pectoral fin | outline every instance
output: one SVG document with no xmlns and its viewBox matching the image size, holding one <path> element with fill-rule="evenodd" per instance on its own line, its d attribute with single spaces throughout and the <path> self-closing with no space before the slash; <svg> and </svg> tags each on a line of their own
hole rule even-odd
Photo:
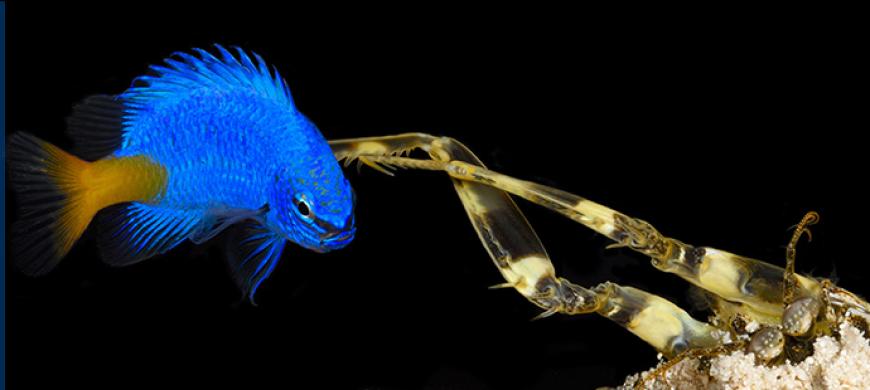
<svg viewBox="0 0 870 390">
<path fill-rule="evenodd" d="M 206 211 L 202 219 L 190 236 L 191 241 L 197 244 L 201 244 L 209 240 L 230 226 L 247 219 L 257 219 L 269 211 L 268 204 L 256 209 L 237 209 L 220 207 L 211 209 Z"/>
<path fill-rule="evenodd" d="M 285 243 L 285 238 L 269 230 L 260 224 L 251 224 L 246 226 L 240 226 L 229 239 L 228 263 L 234 279 L 244 295 L 250 300 L 252 304 L 256 304 L 254 297 L 259 286 L 272 272 L 280 259 Z"/>
</svg>

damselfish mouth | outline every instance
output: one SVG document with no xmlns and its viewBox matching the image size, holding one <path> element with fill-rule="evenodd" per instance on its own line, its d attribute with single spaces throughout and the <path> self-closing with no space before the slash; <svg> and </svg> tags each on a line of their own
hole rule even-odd
<svg viewBox="0 0 870 390">
<path fill-rule="evenodd" d="M 342 248 L 351 242 L 354 237 L 356 228 L 353 228 L 349 230 L 339 231 L 325 235 L 320 240 L 318 252 L 325 252 Z"/>
</svg>

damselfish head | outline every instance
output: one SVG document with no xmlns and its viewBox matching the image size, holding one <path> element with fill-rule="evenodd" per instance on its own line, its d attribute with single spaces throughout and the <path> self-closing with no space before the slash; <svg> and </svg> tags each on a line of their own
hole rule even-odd
<svg viewBox="0 0 870 390">
<path fill-rule="evenodd" d="M 315 145 L 316 148 L 326 148 L 326 153 L 311 153 L 307 158 L 297 159 L 296 163 L 290 163 L 278 168 L 270 201 L 269 219 L 288 239 L 306 248 L 320 252 L 325 252 L 342 248 L 351 242 L 355 233 L 354 218 L 355 196 L 338 163 L 335 159 L 324 140 L 321 145 Z"/>
</svg>

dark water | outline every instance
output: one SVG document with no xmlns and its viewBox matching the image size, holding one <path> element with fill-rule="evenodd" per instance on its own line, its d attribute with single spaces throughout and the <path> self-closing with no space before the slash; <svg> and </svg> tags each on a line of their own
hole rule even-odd
<svg viewBox="0 0 870 390">
<path fill-rule="evenodd" d="M 330 139 L 418 131 L 448 135 L 463 141 L 494 170 L 562 188 L 653 223 L 661 232 L 689 243 L 711 246 L 782 264 L 789 228 L 811 209 L 822 214 L 812 242 L 800 244 L 797 269 L 824 278 L 836 273 L 841 285 L 858 293 L 870 294 L 866 269 L 865 142 L 866 120 L 857 123 L 856 55 L 838 29 L 803 33 L 771 27 L 750 31 L 735 25 L 676 27 L 593 22 L 598 18 L 517 13 L 515 21 L 490 13 L 412 12 L 403 16 L 364 17 L 363 12 L 267 6 L 177 10 L 167 4 L 120 8 L 42 6 L 22 3 L 9 7 L 7 129 L 28 131 L 67 148 L 71 144 L 62 131 L 72 104 L 91 93 L 120 93 L 137 74 L 174 51 L 220 43 L 256 50 L 286 77 L 298 105 Z M 7 368 L 9 388 L 166 386 L 215 386 L 238 382 L 270 388 L 587 388 L 621 383 L 623 376 L 655 364 L 655 350 L 621 328 L 595 315 L 528 321 L 540 311 L 510 290 L 488 291 L 486 286 L 503 282 L 476 237 L 447 178 L 433 173 L 403 172 L 393 179 L 369 170 L 347 172 L 358 196 L 358 236 L 350 248 L 323 255 L 290 246 L 277 270 L 259 291 L 257 308 L 242 302 L 224 266 L 220 238 L 207 246 L 182 245 L 166 255 L 127 268 L 113 269 L 100 263 L 92 236 L 87 235 L 55 272 L 39 279 L 26 278 L 7 265 Z M 520 201 L 562 275 L 585 286 L 609 280 L 642 288 L 690 308 L 687 284 L 674 276 L 656 272 L 642 255 L 620 250 L 605 251 L 606 239 L 545 210 Z"/>
</svg>

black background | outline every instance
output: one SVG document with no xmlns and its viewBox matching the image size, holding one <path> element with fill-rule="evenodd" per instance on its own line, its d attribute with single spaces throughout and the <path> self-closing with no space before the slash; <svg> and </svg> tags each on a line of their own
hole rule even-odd
<svg viewBox="0 0 870 390">
<path fill-rule="evenodd" d="M 133 78 L 174 51 L 217 44 L 244 46 L 276 65 L 291 87 L 298 107 L 316 123 L 328 139 L 419 131 L 460 138 L 494 170 L 558 187 L 651 222 L 664 233 L 692 244 L 712 246 L 781 264 L 789 228 L 811 209 L 822 214 L 812 242 L 799 247 L 799 271 L 825 277 L 836 275 L 842 287 L 867 294 L 864 169 L 866 120 L 855 121 L 858 112 L 866 113 L 866 88 L 859 87 L 859 46 L 854 46 L 849 25 L 819 14 L 797 19 L 777 13 L 755 20 L 697 15 L 688 22 L 634 15 L 558 10 L 497 10 L 313 9 L 263 4 L 181 9 L 170 4 L 107 8 L 15 2 L 8 13 L 8 129 L 27 131 L 67 148 L 63 122 L 73 103 L 90 94 L 123 92 Z M 624 376 L 655 364 L 656 351 L 626 331 L 596 315 L 529 320 L 540 311 L 513 291 L 485 289 L 502 280 L 478 241 L 447 178 L 435 173 L 404 172 L 392 179 L 370 170 L 346 171 L 358 195 L 358 237 L 347 249 L 323 255 L 290 246 L 277 270 L 258 292 L 259 308 L 239 301 L 239 294 L 225 270 L 220 240 L 205 246 L 182 245 L 168 254 L 127 268 L 114 269 L 100 263 L 93 239 L 88 233 L 56 271 L 40 279 L 26 278 L 8 266 L 7 372 L 9 388 L 118 387 L 147 383 L 169 388 L 184 384 L 279 388 L 590 388 L 621 383 Z M 606 239 L 545 209 L 520 201 L 561 275 L 586 286 L 609 280 L 655 292 L 688 308 L 688 284 L 672 275 L 656 272 L 642 255 L 622 250 L 605 251 Z"/>
</svg>

